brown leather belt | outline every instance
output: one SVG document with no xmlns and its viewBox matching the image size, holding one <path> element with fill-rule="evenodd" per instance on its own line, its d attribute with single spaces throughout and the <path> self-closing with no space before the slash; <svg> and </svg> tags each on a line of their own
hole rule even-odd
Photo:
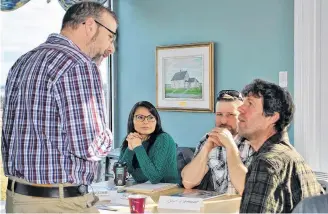
<svg viewBox="0 0 328 214">
<path fill-rule="evenodd" d="M 14 192 L 20 194 L 28 196 L 40 197 L 51 198 L 59 198 L 60 196 L 59 191 L 59 187 L 50 187 L 34 186 L 26 184 L 20 183 L 16 181 L 14 184 Z M 84 185 L 79 185 L 81 186 L 71 186 L 63 187 L 63 196 L 66 197 L 75 197 L 82 196 L 88 193 L 88 186 Z M 10 179 L 8 179 L 8 183 L 7 188 L 8 190 L 12 191 L 11 187 L 13 181 Z"/>
</svg>

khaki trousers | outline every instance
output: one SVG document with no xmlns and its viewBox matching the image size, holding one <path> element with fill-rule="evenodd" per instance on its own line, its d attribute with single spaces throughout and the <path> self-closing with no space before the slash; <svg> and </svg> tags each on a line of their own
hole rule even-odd
<svg viewBox="0 0 328 214">
<path fill-rule="evenodd" d="M 60 193 L 60 198 L 48 198 L 28 196 L 19 194 L 9 190 L 7 190 L 6 195 L 6 212 L 9 213 L 99 213 L 98 209 L 90 204 L 94 199 L 94 194 L 90 193 L 83 196 L 75 197 L 63 198 L 63 187 L 71 184 L 58 184 L 52 186 L 58 186 Z M 10 178 L 14 181 L 22 183 L 30 184 L 24 180 L 16 178 Z M 14 183 L 13 181 L 11 189 L 13 188 Z"/>
</svg>

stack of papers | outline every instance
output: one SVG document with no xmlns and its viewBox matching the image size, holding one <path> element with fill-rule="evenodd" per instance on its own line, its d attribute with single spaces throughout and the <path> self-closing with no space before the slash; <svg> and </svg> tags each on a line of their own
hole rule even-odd
<svg viewBox="0 0 328 214">
<path fill-rule="evenodd" d="M 99 201 L 104 203 L 100 203 L 98 204 L 115 205 L 123 205 L 128 206 L 129 204 L 128 196 L 134 193 L 129 192 L 125 192 L 127 191 L 122 186 L 118 187 L 114 185 L 108 181 L 104 181 L 104 182 L 95 183 L 91 184 L 92 189 L 90 187 L 89 191 L 94 193 L 95 195 L 99 197 Z M 147 196 L 146 203 L 151 204 L 155 202 L 149 197 L 148 198 Z M 142 192 L 137 192 L 140 193 Z"/>
<path fill-rule="evenodd" d="M 104 181 L 104 182 L 95 183 L 91 184 L 91 189 L 89 189 L 89 192 L 93 192 L 94 194 L 98 196 L 100 201 L 109 200 L 116 195 L 117 191 L 117 187 L 113 185 L 109 185 L 109 183 L 108 181 Z"/>
</svg>

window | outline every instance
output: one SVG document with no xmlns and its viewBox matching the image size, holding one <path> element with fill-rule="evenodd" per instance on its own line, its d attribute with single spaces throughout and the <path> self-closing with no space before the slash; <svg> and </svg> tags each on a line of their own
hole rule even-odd
<svg viewBox="0 0 328 214">
<path fill-rule="evenodd" d="M 65 12 L 64 10 L 57 1 L 52 1 L 48 4 L 47 1 L 30 1 L 24 6 L 13 11 L 0 13 L 1 27 L 1 48 L 0 71 L 1 72 L 0 79 L 0 97 L 1 111 L 2 109 L 2 101 L 4 93 L 4 88 L 8 72 L 11 67 L 20 56 L 37 46 L 46 40 L 50 33 L 59 33 L 60 31 L 62 19 Z M 110 91 L 108 80 L 108 60 L 104 60 L 100 67 L 105 91 L 107 108 L 109 104 L 108 95 Z"/>
</svg>

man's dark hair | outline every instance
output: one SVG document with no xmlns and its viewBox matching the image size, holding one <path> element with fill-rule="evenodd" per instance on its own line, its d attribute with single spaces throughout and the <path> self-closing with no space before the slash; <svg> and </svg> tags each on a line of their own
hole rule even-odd
<svg viewBox="0 0 328 214">
<path fill-rule="evenodd" d="M 275 128 L 277 132 L 280 132 L 286 128 L 291 122 L 293 118 L 295 107 L 290 93 L 285 89 L 276 84 L 272 83 L 259 79 L 255 79 L 252 83 L 246 85 L 242 92 L 243 97 L 252 96 L 263 99 L 263 110 L 264 116 L 273 116 L 275 112 L 279 113 L 280 117 L 275 124 Z"/>
<path fill-rule="evenodd" d="M 101 15 L 104 11 L 105 12 L 109 13 L 115 20 L 118 25 L 118 21 L 116 16 L 115 13 L 108 8 L 98 3 L 90 1 L 83 1 L 73 5 L 69 8 L 68 9 L 65 14 L 62 23 L 62 30 L 66 27 L 70 27 L 74 29 L 76 29 L 78 25 L 82 23 L 89 17 L 93 17 L 94 19 L 99 21 L 101 19 Z"/>
</svg>

